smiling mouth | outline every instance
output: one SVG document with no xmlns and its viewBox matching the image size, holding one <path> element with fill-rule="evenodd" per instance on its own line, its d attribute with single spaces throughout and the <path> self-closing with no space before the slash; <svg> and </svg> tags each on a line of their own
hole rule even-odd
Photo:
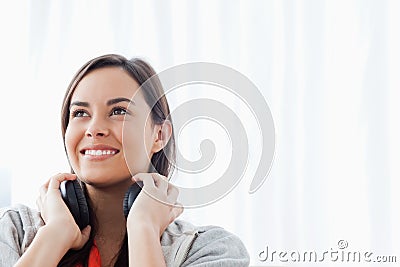
<svg viewBox="0 0 400 267">
<path fill-rule="evenodd" d="M 97 156 L 110 155 L 114 155 L 120 152 L 118 151 L 120 150 L 94 150 L 88 149 L 86 150 L 82 150 L 80 153 L 84 155 Z"/>
</svg>

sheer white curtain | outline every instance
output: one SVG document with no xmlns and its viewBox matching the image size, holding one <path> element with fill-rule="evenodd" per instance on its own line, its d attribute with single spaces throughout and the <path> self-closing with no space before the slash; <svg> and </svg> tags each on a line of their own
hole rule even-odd
<svg viewBox="0 0 400 267">
<path fill-rule="evenodd" d="M 238 186 L 223 199 L 202 208 L 187 209 L 183 217 L 197 224 L 218 224 L 239 235 L 249 250 L 252 265 L 274 264 L 289 265 L 293 262 L 270 261 L 262 262 L 257 257 L 266 246 L 275 251 L 314 251 L 321 253 L 337 248 L 338 240 L 346 240 L 351 251 L 370 251 L 377 255 L 397 255 L 400 262 L 399 224 L 400 130 L 400 1 L 359 1 L 141 1 L 77 1 L 9 1 L 0 3 L 1 62 L 0 119 L 1 123 L 0 144 L 0 174 L 2 205 L 21 202 L 34 207 L 39 185 L 53 174 L 69 170 L 61 139 L 59 114 L 64 91 L 75 71 L 88 59 L 106 53 L 119 53 L 129 57 L 138 56 L 148 60 L 158 72 L 179 64 L 198 61 L 219 63 L 235 69 L 250 79 L 259 89 L 269 105 L 275 122 L 276 144 L 274 163 L 266 182 L 253 195 L 247 192 L 260 157 L 259 135 L 250 122 L 244 122 L 248 131 L 250 158 L 247 172 Z M 198 124 L 194 134 L 182 132 L 179 148 L 185 156 L 193 160 L 200 157 L 198 151 L 202 138 L 209 138 L 209 124 Z M 169 96 L 172 108 L 179 106 L 182 100 L 197 97 L 200 88 Z M 213 170 L 218 172 L 229 154 L 216 152 L 216 162 L 221 161 Z M 246 116 L 240 103 L 231 100 L 239 116 Z M 216 147 L 226 139 L 222 130 L 214 140 Z M 326 260 L 319 265 L 326 266 L 334 262 Z"/>
</svg>

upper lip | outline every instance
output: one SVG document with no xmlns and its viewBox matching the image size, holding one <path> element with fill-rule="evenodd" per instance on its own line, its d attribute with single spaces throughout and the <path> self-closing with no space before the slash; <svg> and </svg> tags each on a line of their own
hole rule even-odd
<svg viewBox="0 0 400 267">
<path fill-rule="evenodd" d="M 88 150 L 107 150 L 116 151 L 117 154 L 119 151 L 118 149 L 108 145 L 102 144 L 96 144 L 92 145 L 86 146 L 80 150 L 80 153 L 85 154 L 85 151 Z"/>
</svg>

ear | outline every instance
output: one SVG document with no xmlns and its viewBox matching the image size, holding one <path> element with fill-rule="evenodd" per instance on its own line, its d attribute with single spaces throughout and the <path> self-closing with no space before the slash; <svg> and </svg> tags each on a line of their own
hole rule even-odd
<svg viewBox="0 0 400 267">
<path fill-rule="evenodd" d="M 170 121 L 166 120 L 163 124 L 159 125 L 155 125 L 154 132 L 154 138 L 153 145 L 151 150 L 154 154 L 158 152 L 165 147 L 171 137 L 172 133 L 172 126 Z"/>
</svg>

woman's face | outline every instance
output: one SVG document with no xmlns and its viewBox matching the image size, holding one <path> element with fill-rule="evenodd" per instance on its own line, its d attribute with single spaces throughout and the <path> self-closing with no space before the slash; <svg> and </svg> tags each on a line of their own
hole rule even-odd
<svg viewBox="0 0 400 267">
<path fill-rule="evenodd" d="M 142 94 L 138 92 L 139 84 L 122 69 L 117 67 L 108 67 L 95 70 L 86 75 L 80 82 L 74 92 L 71 99 L 69 123 L 65 135 L 65 142 L 68 158 L 73 169 L 79 178 L 87 184 L 99 186 L 107 186 L 118 183 L 130 181 L 131 176 L 139 172 L 147 172 L 152 154 L 158 151 L 155 145 L 158 136 L 157 127 L 148 122 L 150 109 L 146 103 Z M 129 160 L 135 162 L 129 165 L 130 171 L 125 161 L 125 153 L 129 153 Z M 124 146 L 122 140 L 124 126 L 124 136 L 129 136 L 129 139 L 124 139 Z"/>
</svg>

